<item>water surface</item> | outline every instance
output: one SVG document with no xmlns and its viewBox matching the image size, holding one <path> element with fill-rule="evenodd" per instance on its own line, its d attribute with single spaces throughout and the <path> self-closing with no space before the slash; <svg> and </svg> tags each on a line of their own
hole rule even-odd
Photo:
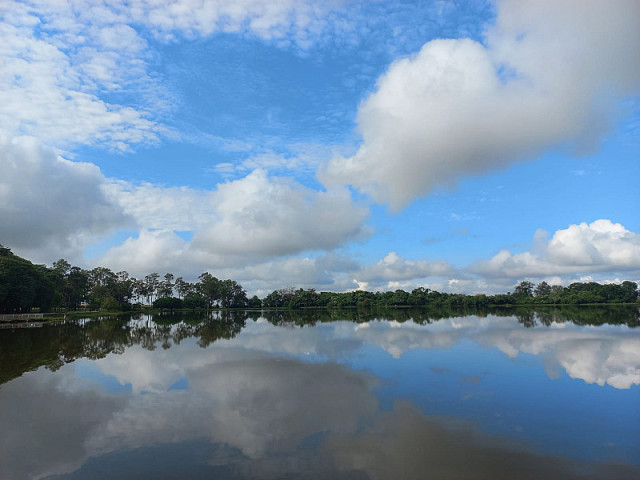
<svg viewBox="0 0 640 480">
<path fill-rule="evenodd" d="M 178 315 L 144 315 L 115 319 L 89 319 L 36 329 L 0 330 L 0 479 L 203 478 L 609 478 L 640 478 L 640 335 L 637 309 L 585 309 L 572 311 L 514 312 L 487 315 L 403 310 L 326 312 L 242 312 Z"/>
</svg>

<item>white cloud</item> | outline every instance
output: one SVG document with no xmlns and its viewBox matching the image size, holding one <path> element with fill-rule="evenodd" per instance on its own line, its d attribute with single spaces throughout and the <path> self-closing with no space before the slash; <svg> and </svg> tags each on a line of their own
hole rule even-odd
<svg viewBox="0 0 640 480">
<path fill-rule="evenodd" d="M 308 289 L 312 288 L 318 291 L 334 291 L 341 292 L 354 289 L 353 274 L 360 266 L 350 258 L 331 253 L 315 258 L 303 257 L 294 257 L 271 260 L 239 267 L 223 268 L 220 273 L 226 277 L 238 280 L 251 294 L 256 294 L 262 298 L 276 289 L 292 287 Z"/>
<path fill-rule="evenodd" d="M 99 7 L 87 5 L 81 6 L 70 3 L 41 3 L 33 6 L 25 3 L 11 2 L 5 5 L 0 20 L 0 61 L 4 67 L 0 70 L 0 129 L 12 135 L 34 135 L 45 144 L 64 147 L 87 143 L 106 146 L 115 150 L 129 150 L 130 144 L 156 142 L 163 128 L 154 122 L 144 110 L 109 103 L 100 98 L 102 93 L 137 86 L 139 90 L 152 89 L 154 97 L 163 98 L 162 90 L 147 74 L 144 60 L 146 42 L 139 37 L 134 29 L 123 23 L 124 19 L 114 14 L 104 15 Z"/>
<path fill-rule="evenodd" d="M 22 138 L 8 139 L 0 136 L 0 236 L 0 242 L 35 261 L 49 261 L 66 256 L 77 256 L 86 243 L 117 228 L 122 228 L 133 223 L 131 218 L 127 217 L 118 205 L 111 201 L 103 191 L 107 181 L 95 164 L 73 163 L 55 155 L 52 150 L 42 147 L 34 138 Z"/>
<path fill-rule="evenodd" d="M 150 271 L 165 270 L 190 278 L 203 271 L 214 271 L 218 277 L 231 278 L 241 283 L 248 292 L 262 297 L 275 289 L 289 287 L 342 292 L 357 289 L 376 291 L 401 289 L 409 291 L 418 286 L 449 293 L 488 294 L 503 293 L 512 289 L 515 282 L 524 278 L 544 280 L 551 284 L 567 284 L 573 281 L 594 281 L 593 276 L 585 277 L 584 272 L 597 272 L 600 283 L 614 278 L 640 279 L 640 236 L 609 220 L 598 220 L 588 224 L 573 225 L 558 231 L 549 239 L 545 231 L 535 232 L 532 251 L 514 254 L 505 249 L 488 260 L 478 260 L 464 268 L 456 268 L 444 260 L 409 260 L 392 251 L 376 263 L 362 264 L 346 256 L 333 253 L 316 256 L 298 256 L 305 246 L 313 245 L 314 226 L 302 229 L 311 240 L 296 236 L 295 243 L 284 239 L 290 227 L 284 221 L 301 222 L 305 209 L 291 210 L 289 206 L 283 218 L 272 220 L 283 228 L 272 232 L 258 223 L 234 219 L 235 209 L 228 215 L 222 207 L 212 210 L 209 218 L 202 211 L 203 231 L 206 235 L 220 234 L 225 239 L 204 241 L 206 237 L 197 232 L 192 242 L 186 241 L 169 229 L 143 230 L 137 238 L 130 238 L 123 244 L 108 251 L 98 262 L 115 270 L 124 269 L 135 275 L 144 275 Z M 337 229 L 332 233 L 331 242 L 315 249 L 329 252 L 350 240 L 349 230 Z M 239 211 L 250 219 L 256 217 L 239 204 Z M 287 203 L 289 192 L 285 191 L 283 203 Z M 228 243 L 236 243 L 231 249 L 227 248 Z M 268 178 L 261 173 L 260 182 Z"/>
<path fill-rule="evenodd" d="M 601 219 L 588 224 L 584 222 L 578 225 L 572 225 L 566 229 L 557 231 L 553 236 L 548 245 L 548 255 L 550 260 L 558 264 L 580 267 L 586 267 L 594 269 L 631 269 L 640 268 L 640 234 L 629 231 L 619 223 L 614 223 L 609 220 Z"/>
<path fill-rule="evenodd" d="M 313 191 L 292 180 L 280 177 L 269 177 L 263 170 L 256 170 L 242 179 L 222 184 L 211 195 L 210 204 L 215 210 L 215 218 L 206 228 L 194 234 L 193 247 L 201 251 L 224 255 L 282 255 L 317 249 L 323 250 L 335 248 L 347 241 L 361 238 L 369 233 L 362 225 L 368 215 L 368 209 L 354 204 L 348 191 L 340 189 L 324 192 Z"/>
<path fill-rule="evenodd" d="M 3 460 L 0 466 L 0 477 L 7 479 L 40 478 L 46 475 L 63 474 L 79 468 L 88 456 L 85 439 L 93 429 L 107 421 L 126 401 L 122 398 L 104 396 L 91 389 L 82 388 L 81 383 L 67 374 L 73 368 L 67 366 L 59 370 L 60 376 L 54 377 L 49 370 L 41 369 L 24 376 L 16 381 L 3 384 L 0 405 L 4 411 L 14 411 L 13 415 L 3 416 L 3 432 L 11 432 L 11 438 L 0 434 Z M 41 400 L 46 397 L 52 403 L 43 410 Z M 27 458 L 21 453 L 28 450 L 32 453 Z M 28 417 L 37 421 L 25 421 Z"/>
<path fill-rule="evenodd" d="M 454 185 L 461 177 L 480 174 L 528 159 L 550 148 L 570 146 L 579 154 L 595 147 L 620 110 L 619 99 L 640 92 L 640 64 L 637 60 L 639 51 L 640 7 L 637 2 L 557 1 L 530 2 L 504 1 L 499 3 L 496 25 L 488 30 L 486 46 L 468 39 L 430 41 L 413 57 L 397 60 L 378 81 L 377 90 L 360 105 L 357 121 L 364 143 L 353 157 L 335 157 L 320 175 L 325 184 L 345 183 L 353 185 L 379 202 L 388 204 L 397 209 L 439 187 Z"/>
<path fill-rule="evenodd" d="M 136 21 L 145 23 L 161 38 L 170 39 L 177 35 L 192 37 L 199 36 L 207 36 L 215 32 L 227 32 L 250 33 L 266 40 L 279 39 L 289 36 L 301 46 L 308 45 L 311 40 L 329 26 L 325 19 L 328 12 L 342 3 L 334 0 L 320 3 L 308 1 L 290 0 L 271 2 L 264 0 L 243 0 L 232 2 L 218 2 L 198 0 L 178 0 L 155 1 L 139 0 L 128 3 L 127 11 Z"/>
<path fill-rule="evenodd" d="M 33 0 L 25 2 L 9 1 L 0 5 L 0 102 L 0 130 L 12 135 L 34 135 L 46 144 L 63 148 L 84 144 L 104 146 L 113 150 L 126 151 L 134 144 L 157 143 L 162 135 L 175 135 L 159 121 L 166 109 L 177 102 L 173 95 L 149 72 L 149 61 L 154 51 L 144 36 L 149 33 L 162 41 L 170 41 L 177 37 L 205 37 L 215 32 L 234 32 L 256 36 L 262 39 L 307 46 L 330 26 L 325 16 L 342 2 L 336 1 L 318 3 L 293 0 L 278 2 L 247 0 L 232 2 L 211 2 L 203 0 L 110 2 L 103 4 L 81 0 L 54 2 Z M 105 102 L 105 93 L 116 99 L 123 91 L 136 96 L 135 106 L 127 106 L 117 100 Z"/>
<path fill-rule="evenodd" d="M 420 260 L 410 260 L 402 258 L 395 252 L 391 252 L 381 260 L 375 264 L 363 267 L 361 270 L 355 273 L 355 281 L 359 284 L 366 284 L 367 288 L 371 288 L 375 289 L 380 288 L 384 290 L 402 288 L 406 285 L 415 285 L 420 279 L 424 279 L 430 277 L 447 277 L 454 274 L 454 268 L 447 262 L 443 260 L 436 261 Z"/>
<path fill-rule="evenodd" d="M 112 180 L 105 186 L 105 190 L 112 201 L 120 205 L 123 210 L 134 218 L 141 229 L 183 230 L 193 230 L 206 225 L 214 213 L 209 201 L 211 192 L 206 190 L 198 190 L 188 187 L 169 187 L 145 182 L 137 184 L 119 180 Z"/>
<path fill-rule="evenodd" d="M 128 349 L 123 356 L 110 356 L 96 363 L 104 375 L 114 376 L 122 385 L 131 384 L 135 395 L 128 404 L 95 430 L 85 443 L 92 453 L 102 453 L 124 448 L 135 448 L 154 443 L 160 438 L 175 442 L 202 437 L 239 448 L 248 457 L 255 458 L 296 448 L 306 436 L 322 431 L 336 433 L 355 430 L 363 417 L 373 414 L 377 408 L 377 401 L 370 391 L 377 383 L 372 377 L 351 371 L 335 363 L 311 364 L 275 356 L 232 341 L 215 343 L 218 348 L 203 351 L 188 341 L 186 347 L 174 346 L 170 352 L 159 351 L 153 356 L 141 348 Z M 189 387 L 185 395 L 167 390 L 179 378 L 187 378 Z M 282 338 L 273 334 L 276 327 L 269 325 L 269 339 L 276 341 Z M 302 405 L 313 406 L 313 415 L 306 414 Z M 151 416 L 144 414 L 151 407 L 155 413 Z M 149 395 L 137 395 L 144 390 Z"/>
<path fill-rule="evenodd" d="M 354 203 L 347 189 L 339 189 L 323 192 L 312 190 L 291 179 L 269 176 L 264 170 L 257 170 L 240 179 L 220 184 L 213 191 L 197 190 L 184 187 L 165 187 L 149 184 L 134 185 L 123 181 L 113 181 L 105 187 L 110 199 L 137 222 L 142 231 L 138 238 L 130 238 L 122 245 L 110 250 L 98 261 L 112 268 L 125 269 L 135 274 L 162 268 L 189 275 L 211 268 L 228 272 L 230 277 L 240 281 L 248 275 L 242 273 L 251 264 L 259 264 L 250 268 L 252 278 L 259 279 L 270 273 L 272 279 L 281 277 L 276 273 L 286 270 L 294 274 L 291 280 L 316 279 L 325 278 L 325 274 L 317 270 L 314 259 L 285 259 L 281 261 L 269 261 L 275 257 L 284 257 L 306 251 L 329 251 L 352 241 L 361 239 L 371 234 L 365 223 L 369 214 L 368 209 Z M 186 242 L 172 231 L 188 230 L 193 232 L 193 240 Z M 287 263 L 296 263 L 290 268 Z"/>
<path fill-rule="evenodd" d="M 532 277 L 543 277 L 555 275 L 571 275 L 588 272 L 601 272 L 640 271 L 640 234 L 629 231 L 620 224 L 604 219 L 600 219 L 588 224 L 584 222 L 578 225 L 571 225 L 566 229 L 556 231 L 551 239 L 545 243 L 541 238 L 543 232 L 537 232 L 534 241 L 534 251 L 514 254 L 504 249 L 489 260 L 478 261 L 467 270 L 488 276 L 517 278 Z"/>
<path fill-rule="evenodd" d="M 178 276 L 197 276 L 200 272 L 196 270 L 198 266 L 190 260 L 187 242 L 170 230 L 141 230 L 136 239 L 131 237 L 120 245 L 110 249 L 98 259 L 96 265 L 106 266 L 114 271 L 126 271 L 135 276 L 142 277 L 151 272 L 170 272 Z"/>
</svg>

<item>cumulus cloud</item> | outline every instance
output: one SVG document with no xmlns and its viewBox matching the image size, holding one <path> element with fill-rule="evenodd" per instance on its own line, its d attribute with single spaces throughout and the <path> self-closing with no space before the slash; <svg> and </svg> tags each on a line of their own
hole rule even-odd
<svg viewBox="0 0 640 480">
<path fill-rule="evenodd" d="M 172 230 L 141 230 L 137 237 L 129 237 L 121 245 L 111 248 L 99 258 L 97 265 L 105 266 L 115 271 L 126 271 L 135 276 L 141 277 L 151 272 L 171 272 L 176 275 L 190 277 L 198 275 L 198 266 L 189 261 L 188 243 Z"/>
<path fill-rule="evenodd" d="M 302 257 L 292 257 L 280 259 L 275 259 L 243 266 L 224 268 L 220 270 L 221 274 L 238 280 L 249 291 L 263 297 L 276 289 L 293 287 L 306 289 L 313 288 L 319 291 L 345 291 L 353 289 L 355 286 L 350 273 L 360 267 L 357 263 L 347 258 L 339 256 L 334 253 L 329 253 L 316 258 Z"/>
<path fill-rule="evenodd" d="M 137 238 L 129 238 L 120 246 L 112 248 L 99 261 L 113 268 L 125 268 L 131 272 L 141 272 L 164 268 L 189 274 L 209 268 L 222 269 L 239 282 L 244 278 L 261 279 L 269 274 L 271 280 L 282 277 L 277 274 L 288 270 L 294 280 L 301 280 L 304 286 L 312 276 L 322 284 L 327 265 L 316 268 L 316 261 L 309 259 L 288 259 L 273 261 L 273 257 L 284 257 L 306 251 L 330 251 L 351 241 L 362 239 L 371 233 L 365 224 L 369 214 L 368 208 L 354 203 L 348 190 L 315 191 L 289 178 L 269 176 L 264 170 L 255 170 L 243 178 L 217 185 L 216 190 L 199 190 L 183 187 L 165 187 L 148 184 L 136 185 L 121 181 L 110 182 L 105 188 L 109 198 L 136 221 L 142 231 Z M 193 239 L 187 242 L 173 231 L 188 230 L 193 232 Z"/>
<path fill-rule="evenodd" d="M 70 162 L 58 156 L 51 150 L 41 146 L 39 142 L 31 138 L 12 138 L 0 137 L 0 163 L 2 174 L 0 178 L 0 242 L 35 260 L 48 260 L 65 256 L 74 256 L 90 241 L 115 229 L 133 224 L 132 218 L 126 216 L 120 207 L 109 199 L 103 190 L 108 181 L 94 164 Z"/>
<path fill-rule="evenodd" d="M 211 191 L 199 190 L 184 186 L 172 187 L 146 182 L 138 184 L 120 180 L 112 179 L 104 188 L 109 198 L 115 203 L 119 204 L 126 213 L 136 219 L 137 225 L 142 229 L 155 229 L 184 231 L 197 229 L 207 224 L 212 214 L 212 206 L 209 201 Z"/>
<path fill-rule="evenodd" d="M 33 139 L 25 137 L 14 138 L 2 137 L 0 141 L 0 162 L 3 174 L 0 180 L 0 242 L 33 260 L 50 262 L 58 258 L 78 258 L 84 247 L 119 230 L 137 226 L 140 230 L 138 235 L 107 251 L 99 260 L 101 265 L 138 274 L 164 269 L 190 276 L 207 268 L 231 268 L 230 274 L 238 273 L 251 262 L 266 262 L 252 269 L 251 277 L 259 279 L 287 270 L 305 285 L 313 278 L 320 283 L 329 283 L 326 265 L 316 268 L 316 260 L 292 259 L 269 263 L 273 257 L 282 257 L 310 250 L 329 251 L 351 241 L 364 238 L 370 233 L 365 224 L 369 214 L 368 209 L 353 202 L 347 190 L 339 189 L 323 192 L 314 191 L 291 179 L 269 176 L 264 170 L 257 170 L 238 180 L 221 184 L 214 190 L 198 190 L 186 187 L 168 187 L 146 183 L 137 184 L 106 178 L 97 166 L 89 163 L 69 162 Z M 174 232 L 184 230 L 194 232 L 193 241 L 186 240 Z"/>
<path fill-rule="evenodd" d="M 405 281 L 411 281 L 408 283 L 414 283 L 418 280 L 428 277 L 444 277 L 452 275 L 455 270 L 449 263 L 443 260 L 434 261 L 422 260 L 410 260 L 402 258 L 395 252 L 391 252 L 386 256 L 375 264 L 364 267 L 356 273 L 356 282 L 363 286 L 371 287 L 371 285 L 380 286 L 384 289 L 389 289 L 395 283 Z"/>
<path fill-rule="evenodd" d="M 439 187 L 454 185 L 461 177 L 479 174 L 525 160 L 554 147 L 568 147 L 578 154 L 593 149 L 620 112 L 620 99 L 640 92 L 640 64 L 638 60 L 640 40 L 640 8 L 637 2 L 557 1 L 529 2 L 499 1 L 496 24 L 487 31 L 486 45 L 467 39 L 430 41 L 414 56 L 395 61 L 378 81 L 377 90 L 360 105 L 357 122 L 364 143 L 353 157 L 335 157 L 320 174 L 324 183 L 350 183 L 376 200 L 397 209 Z"/>
<path fill-rule="evenodd" d="M 343 212 L 356 209 L 344 217 L 336 217 L 335 222 L 344 219 L 342 224 L 317 219 L 313 212 L 317 205 L 313 191 L 311 207 L 294 200 L 299 194 L 286 188 L 281 196 L 277 193 L 287 182 L 278 186 L 265 197 L 277 199 L 270 204 L 260 205 L 258 193 L 252 200 L 243 182 L 263 184 L 272 180 L 262 172 L 253 179 L 248 177 L 239 181 L 238 189 L 230 183 L 231 192 L 210 192 L 209 203 L 199 216 L 203 219 L 202 230 L 196 231 L 193 241 L 187 241 L 170 229 L 147 224 L 137 238 L 130 238 L 101 257 L 98 262 L 115 270 L 124 269 L 135 275 L 144 275 L 150 271 L 165 270 L 190 278 L 202 271 L 215 271 L 218 277 L 232 278 L 241 283 L 250 293 L 264 296 L 275 289 L 288 287 L 313 288 L 320 291 L 350 291 L 356 289 L 379 291 L 402 289 L 409 291 L 418 286 L 449 293 L 502 293 L 512 289 L 515 282 L 526 278 L 544 280 L 552 284 L 567 284 L 573 281 L 595 281 L 589 274 L 599 274 L 598 281 L 640 278 L 640 235 L 630 231 L 620 224 L 604 219 L 573 225 L 555 232 L 551 237 L 543 230 L 536 231 L 530 252 L 514 253 L 504 249 L 488 260 L 480 259 L 466 267 L 458 268 L 443 259 L 407 259 L 393 251 L 375 263 L 362 263 L 333 250 L 355 239 L 362 238 L 368 232 L 362 221 L 366 213 L 346 202 L 342 208 Z M 284 205 L 282 215 L 267 222 L 260 222 L 278 205 Z M 313 249 L 329 253 L 318 255 L 297 255 Z M 286 238 L 296 226 L 304 225 L 293 238 Z M 235 194 L 246 199 L 247 205 L 233 201 Z M 316 238 L 320 231 L 325 236 Z"/>
<path fill-rule="evenodd" d="M 588 224 L 584 222 L 577 225 L 571 225 L 566 229 L 556 231 L 550 240 L 545 241 L 546 232 L 538 231 L 534 239 L 534 251 L 514 254 L 506 250 L 501 251 L 489 260 L 481 260 L 469 267 L 469 271 L 493 277 L 508 277 L 515 278 L 578 274 L 588 272 L 631 272 L 640 270 L 640 234 L 629 231 L 623 226 L 606 219 L 601 219 Z"/>
<path fill-rule="evenodd" d="M 206 228 L 194 235 L 193 247 L 203 251 L 211 251 L 221 254 L 239 254 L 280 255 L 315 249 L 329 249 L 337 247 L 347 239 L 359 239 L 368 233 L 362 224 L 368 216 L 368 209 L 354 204 L 347 189 L 336 189 L 324 192 L 312 190 L 292 180 L 268 176 L 264 170 L 256 170 L 242 179 L 222 184 L 211 194 L 211 204 L 215 207 L 216 219 Z"/>
</svg>

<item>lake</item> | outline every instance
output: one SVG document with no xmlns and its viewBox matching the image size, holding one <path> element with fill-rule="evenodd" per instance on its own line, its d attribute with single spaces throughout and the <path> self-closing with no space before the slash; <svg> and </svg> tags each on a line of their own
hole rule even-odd
<svg viewBox="0 0 640 480">
<path fill-rule="evenodd" d="M 414 310 L 267 312 L 245 311 L 130 316 L 115 318 L 87 318 L 36 329 L 0 329 L 0 478 L 5 480 L 38 478 L 53 479 L 213 478 L 398 479 L 493 479 L 640 478 L 640 332 L 637 308 L 602 308 L 473 312 Z"/>
</svg>

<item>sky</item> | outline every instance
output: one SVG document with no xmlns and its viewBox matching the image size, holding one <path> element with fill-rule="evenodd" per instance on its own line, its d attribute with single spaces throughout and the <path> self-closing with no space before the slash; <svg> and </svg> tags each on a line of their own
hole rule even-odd
<svg viewBox="0 0 640 480">
<path fill-rule="evenodd" d="M 84 268 L 103 266 L 139 277 L 152 272 L 169 272 L 193 282 L 203 272 L 238 281 L 249 293 L 263 296 L 276 289 L 291 287 L 328 291 L 412 289 L 418 287 L 469 294 L 507 292 L 522 280 L 567 285 L 576 281 L 640 281 L 640 3 L 636 1 L 477 1 L 248 0 L 8 1 L 0 3 L 0 243 L 34 262 L 50 265 L 61 258 Z"/>
</svg>

